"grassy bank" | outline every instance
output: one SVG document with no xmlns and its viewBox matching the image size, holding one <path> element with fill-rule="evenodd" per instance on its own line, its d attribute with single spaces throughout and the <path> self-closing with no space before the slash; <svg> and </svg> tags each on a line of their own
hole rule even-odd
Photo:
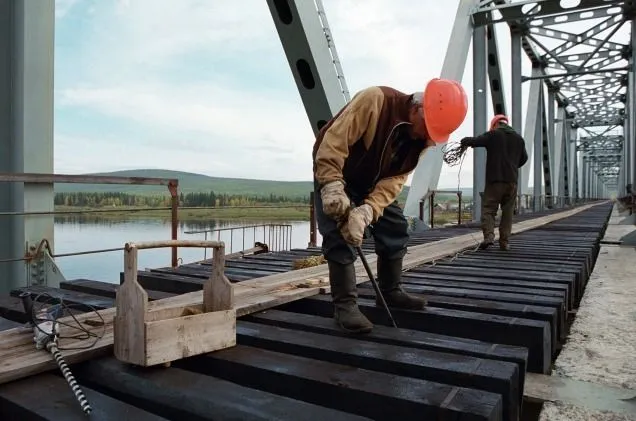
<svg viewBox="0 0 636 421">
<path fill-rule="evenodd" d="M 309 207 L 300 207 L 272 208 L 263 207 L 257 208 L 191 208 L 179 209 L 179 221 L 190 221 L 214 219 L 219 220 L 234 220 L 238 219 L 251 220 L 286 220 L 309 221 Z M 62 212 L 73 212 L 67 216 L 89 216 L 92 218 L 115 219 L 119 220 L 124 219 L 147 219 L 151 218 L 164 219 L 169 219 L 171 215 L 170 210 L 149 210 L 132 207 L 126 208 L 121 207 L 109 212 L 103 212 L 104 208 L 99 208 L 64 206 L 56 206 L 54 210 Z"/>
</svg>

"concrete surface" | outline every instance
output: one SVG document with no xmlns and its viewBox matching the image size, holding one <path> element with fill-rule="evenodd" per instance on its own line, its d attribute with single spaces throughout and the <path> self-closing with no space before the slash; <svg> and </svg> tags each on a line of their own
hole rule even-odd
<svg viewBox="0 0 636 421">
<path fill-rule="evenodd" d="M 615 387 L 636 389 L 636 248 L 613 245 L 604 245 L 601 249 L 595 268 L 591 276 L 567 341 L 555 363 L 553 375 Z M 629 414 L 597 411 L 581 406 L 575 406 L 560 402 L 545 402 L 539 421 L 574 421 L 583 420 L 606 421 L 636 421 L 636 412 Z M 625 235 L 620 227 L 627 228 L 620 222 L 625 218 L 620 216 L 615 208 L 604 240 Z"/>
<path fill-rule="evenodd" d="M 606 232 L 602 240 L 604 242 L 618 242 L 624 240 L 624 236 L 625 237 L 632 233 L 636 231 L 636 226 L 632 225 L 613 224 L 608 226 Z"/>
<path fill-rule="evenodd" d="M 590 410 L 583 407 L 566 404 L 559 402 L 546 402 L 543 407 L 539 421 L 636 421 L 636 416 L 626 414 L 604 411 L 600 411 Z"/>
</svg>

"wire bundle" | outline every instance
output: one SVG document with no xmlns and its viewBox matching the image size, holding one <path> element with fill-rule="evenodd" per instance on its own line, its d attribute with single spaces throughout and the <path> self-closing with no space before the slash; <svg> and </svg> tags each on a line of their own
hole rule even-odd
<svg viewBox="0 0 636 421">
<path fill-rule="evenodd" d="M 28 299 L 30 321 L 34 327 L 36 344 L 38 349 L 45 343 L 46 348 L 52 355 L 85 414 L 90 414 L 93 410 L 59 350 L 86 349 L 91 348 L 104 335 L 106 327 L 102 315 L 89 305 L 83 305 L 77 307 L 87 307 L 96 314 L 100 320 L 95 321 L 96 325 L 102 326 L 102 332 L 96 334 L 86 327 L 76 318 L 74 313 L 83 309 L 79 308 L 74 312 L 70 305 L 60 297 L 54 297 L 47 293 L 42 293 L 37 296 L 34 303 Z M 85 341 L 91 338 L 95 340 L 86 346 L 68 347 L 59 347 L 58 339 Z M 78 331 L 80 333 L 64 337 L 59 335 L 59 324 Z M 77 323 L 76 327 L 71 323 L 63 322 L 58 319 L 69 316 Z M 38 315 L 45 315 L 45 317 L 38 317 Z M 40 305 L 38 310 L 36 303 Z"/>
<path fill-rule="evenodd" d="M 78 342 L 92 340 L 88 344 L 81 346 L 58 346 L 59 351 L 90 349 L 102 338 L 105 333 L 106 327 L 105 321 L 102 315 L 92 306 L 85 304 L 79 304 L 69 303 L 65 301 L 60 297 L 55 297 L 48 293 L 44 292 L 36 296 L 33 302 L 29 317 L 30 321 L 35 329 L 43 333 L 48 333 L 43 330 L 42 325 L 48 322 L 54 322 L 58 327 L 56 337 L 67 342 L 73 340 Z M 90 320 L 84 321 L 87 326 L 101 326 L 101 332 L 96 333 L 88 327 L 83 326 L 83 323 L 76 318 L 76 313 L 83 313 L 87 310 L 95 314 L 98 320 L 94 321 Z M 42 318 L 37 316 L 47 308 L 55 305 L 59 306 L 54 317 L 49 316 Z M 78 333 L 65 336 L 59 335 L 59 326 L 63 326 L 67 327 L 69 331 L 75 331 Z M 61 318 L 68 318 L 69 316 L 74 323 L 58 320 Z"/>
<path fill-rule="evenodd" d="M 448 143 L 442 148 L 444 162 L 450 166 L 454 166 L 460 163 L 467 148 L 462 146 L 458 141 L 453 143 Z"/>
</svg>

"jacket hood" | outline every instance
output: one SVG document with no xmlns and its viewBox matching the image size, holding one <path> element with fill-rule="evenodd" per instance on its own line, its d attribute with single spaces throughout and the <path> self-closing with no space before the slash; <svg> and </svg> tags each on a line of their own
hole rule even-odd
<svg viewBox="0 0 636 421">
<path fill-rule="evenodd" d="M 509 125 L 505 123 L 500 123 L 498 127 L 495 129 L 500 130 L 501 130 L 508 133 L 516 133 L 516 131 Z"/>
</svg>

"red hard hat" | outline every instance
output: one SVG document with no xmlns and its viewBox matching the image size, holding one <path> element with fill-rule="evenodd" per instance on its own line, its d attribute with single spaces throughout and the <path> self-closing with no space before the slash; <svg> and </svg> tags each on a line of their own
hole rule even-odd
<svg viewBox="0 0 636 421">
<path fill-rule="evenodd" d="M 468 104 L 466 94 L 463 88 L 459 82 L 448 79 L 435 78 L 428 82 L 423 94 L 423 111 L 427 131 L 431 140 L 437 143 L 442 143 L 447 142 L 450 136 L 462 123 L 466 117 Z"/>
<path fill-rule="evenodd" d="M 509 120 L 507 116 L 502 114 L 496 114 L 492 119 L 490 123 L 490 130 L 493 130 L 500 121 L 505 121 L 507 124 Z"/>
</svg>

